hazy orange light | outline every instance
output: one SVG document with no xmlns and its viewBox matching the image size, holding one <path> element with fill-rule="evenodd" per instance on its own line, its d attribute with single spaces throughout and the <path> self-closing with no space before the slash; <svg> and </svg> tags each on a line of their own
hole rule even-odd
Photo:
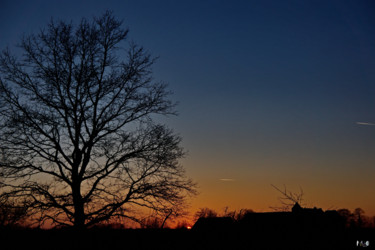
<svg viewBox="0 0 375 250">
<path fill-rule="evenodd" d="M 191 226 L 187 226 L 187 228 L 189 231 L 192 227 Z"/>
</svg>

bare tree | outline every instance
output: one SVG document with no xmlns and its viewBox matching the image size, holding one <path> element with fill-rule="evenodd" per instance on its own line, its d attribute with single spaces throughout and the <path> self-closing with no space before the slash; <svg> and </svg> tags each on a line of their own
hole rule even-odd
<svg viewBox="0 0 375 250">
<path fill-rule="evenodd" d="M 293 192 L 287 189 L 285 185 L 283 189 L 281 189 L 276 186 L 271 184 L 272 187 L 278 191 L 281 195 L 281 197 L 279 197 L 279 200 L 281 204 L 281 206 L 277 207 L 271 207 L 272 209 L 280 211 L 290 211 L 293 206 L 297 203 L 301 205 L 303 205 L 303 194 L 304 196 L 303 189 L 300 187 L 299 193 Z"/>
<path fill-rule="evenodd" d="M 165 228 L 167 225 L 167 221 L 171 222 L 175 222 L 175 219 L 178 218 L 180 219 L 186 217 L 186 215 L 188 215 L 185 204 L 185 203 L 180 202 L 182 203 L 177 203 L 172 206 L 165 207 L 158 210 L 153 211 L 153 213 L 139 221 L 139 225 L 143 228 Z"/>
<path fill-rule="evenodd" d="M 344 218 L 345 222 L 345 226 L 347 227 L 351 227 L 349 226 L 354 225 L 354 214 L 348 209 L 341 209 L 337 210 L 337 211 L 342 218 Z"/>
<path fill-rule="evenodd" d="M 28 205 L 22 202 L 15 203 L 14 201 L 11 201 L 4 195 L 0 197 L 0 228 L 3 227 L 8 227 L 25 226 L 25 219 L 27 218 L 28 214 Z"/>
<path fill-rule="evenodd" d="M 238 211 L 235 217 L 235 220 L 238 221 L 244 220 L 243 219 L 244 217 L 249 214 L 253 213 L 255 212 L 251 209 L 240 209 L 239 212 Z"/>
<path fill-rule="evenodd" d="M 152 215 L 151 215 L 142 219 L 139 223 L 141 228 L 144 229 L 157 229 L 161 228 L 161 226 L 162 222 L 160 217 L 154 214 Z"/>
<path fill-rule="evenodd" d="M 51 21 L 47 28 L 34 35 L 24 36 L 20 45 L 24 53 L 21 58 L 14 57 L 8 50 L 4 50 L 0 57 L 0 146 L 4 156 L 0 159 L 3 194 L 16 199 L 20 197 L 26 198 L 31 207 L 40 217 L 42 223 L 50 220 L 57 225 L 73 225 L 78 228 L 88 227 L 117 216 L 137 219 L 136 210 L 141 207 L 162 211 L 181 203 L 188 195 L 196 193 L 194 183 L 185 176 L 184 168 L 177 162 L 185 154 L 180 145 L 181 138 L 164 125 L 155 123 L 155 115 L 175 115 L 175 104 L 168 99 L 169 94 L 164 83 L 155 82 L 151 75 L 151 67 L 155 61 L 143 48 L 132 43 L 125 45 L 128 30 L 122 28 L 122 24 L 108 12 L 92 21 L 84 19 L 76 26 L 71 23 Z"/>
<path fill-rule="evenodd" d="M 200 208 L 195 214 L 195 216 L 194 216 L 197 221 L 200 218 L 213 218 L 218 217 L 218 216 L 217 212 L 209 208 Z"/>
<path fill-rule="evenodd" d="M 354 211 L 353 216 L 354 214 L 354 216 L 357 220 L 357 225 L 358 227 L 362 227 L 364 223 L 364 217 L 365 219 L 364 215 L 365 213 L 363 209 L 361 208 L 356 208 Z"/>
<path fill-rule="evenodd" d="M 250 209 L 241 209 L 238 211 L 234 210 L 232 212 L 227 205 L 225 208 L 224 206 L 224 211 L 221 217 L 229 217 L 233 219 L 235 221 L 239 221 L 243 219 L 246 215 L 246 214 L 253 213 L 254 213 L 254 211 Z"/>
<path fill-rule="evenodd" d="M 172 223 L 175 222 L 175 219 L 178 218 L 180 219 L 186 217 L 188 214 L 186 204 L 182 203 L 176 203 L 175 206 L 171 207 L 169 207 L 161 211 L 160 216 L 162 218 L 162 222 L 160 226 L 160 228 L 164 228 L 166 225 L 167 221 L 172 222 Z"/>
<path fill-rule="evenodd" d="M 374 227 L 375 223 L 374 217 L 370 217 L 365 215 L 365 211 L 361 208 L 356 208 L 353 212 L 353 213 L 348 209 L 341 209 L 337 210 L 337 211 L 345 220 L 346 227 L 360 227 L 358 228 L 365 227 Z"/>
</svg>

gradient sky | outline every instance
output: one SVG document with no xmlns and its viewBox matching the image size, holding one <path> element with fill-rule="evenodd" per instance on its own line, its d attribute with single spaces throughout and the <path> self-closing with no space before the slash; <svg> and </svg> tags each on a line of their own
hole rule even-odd
<svg viewBox="0 0 375 250">
<path fill-rule="evenodd" d="M 368 216 L 375 214 L 375 1 L 352 1 L 339 0 L 335 1 L 228 1 L 109 1 L 32 1 L 0 0 L 0 48 L 13 47 L 23 34 L 36 32 L 47 24 L 51 18 L 78 21 L 82 17 L 90 18 L 109 9 L 130 29 L 130 39 L 142 45 L 154 55 L 160 57 L 154 67 L 155 79 L 167 82 L 174 93 L 172 98 L 180 103 L 178 107 L 179 116 L 165 119 L 166 123 L 183 137 L 183 147 L 190 152 L 182 161 L 188 175 L 198 182 L 200 195 L 191 201 L 192 213 L 201 207 L 209 207 L 221 212 L 226 205 L 231 209 L 250 208 L 256 211 L 270 211 L 269 207 L 279 205 L 278 194 L 270 185 L 285 186 L 296 192 L 302 186 L 306 205 L 327 209 L 350 208 L 362 207 Z"/>
</svg>

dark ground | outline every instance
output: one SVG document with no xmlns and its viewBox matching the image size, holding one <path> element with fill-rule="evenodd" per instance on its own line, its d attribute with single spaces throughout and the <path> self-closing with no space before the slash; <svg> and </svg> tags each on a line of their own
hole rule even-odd
<svg viewBox="0 0 375 250">
<path fill-rule="evenodd" d="M 273 232 L 268 234 L 264 233 L 233 230 L 214 230 L 209 232 L 181 229 L 91 229 L 84 231 L 77 231 L 66 229 L 47 230 L 33 229 L 0 229 L 0 238 L 1 242 L 0 249 L 70 249 L 375 249 L 375 229 L 347 229 L 339 233 L 332 232 L 324 235 L 318 232 L 307 235 L 296 232 Z M 369 242 L 370 246 L 364 248 L 356 246 L 357 241 Z"/>
</svg>

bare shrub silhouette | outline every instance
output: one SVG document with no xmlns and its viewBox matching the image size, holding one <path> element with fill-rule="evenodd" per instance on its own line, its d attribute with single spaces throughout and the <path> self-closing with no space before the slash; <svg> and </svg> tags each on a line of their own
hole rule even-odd
<svg viewBox="0 0 375 250">
<path fill-rule="evenodd" d="M 161 218 L 157 216 L 153 215 L 151 215 L 151 216 L 143 218 L 140 222 L 140 224 L 141 228 L 146 229 L 158 229 L 162 227 L 162 223 L 163 223 Z"/>
<path fill-rule="evenodd" d="M 240 209 L 239 211 L 235 210 L 230 211 L 228 206 L 224 208 L 224 213 L 223 211 L 222 217 L 227 217 L 231 218 L 236 221 L 239 221 L 243 219 L 246 214 L 253 213 L 255 212 L 251 209 Z"/>
<path fill-rule="evenodd" d="M 195 219 L 198 220 L 200 218 L 213 218 L 218 217 L 218 213 L 214 210 L 209 208 L 200 208 L 195 214 Z"/>
<path fill-rule="evenodd" d="M 9 200 L 7 196 L 0 196 L 0 228 L 8 227 L 15 228 L 13 227 L 25 226 L 25 221 L 28 215 L 28 205 L 24 203 L 20 202 L 17 203 L 14 201 Z"/>
</svg>

